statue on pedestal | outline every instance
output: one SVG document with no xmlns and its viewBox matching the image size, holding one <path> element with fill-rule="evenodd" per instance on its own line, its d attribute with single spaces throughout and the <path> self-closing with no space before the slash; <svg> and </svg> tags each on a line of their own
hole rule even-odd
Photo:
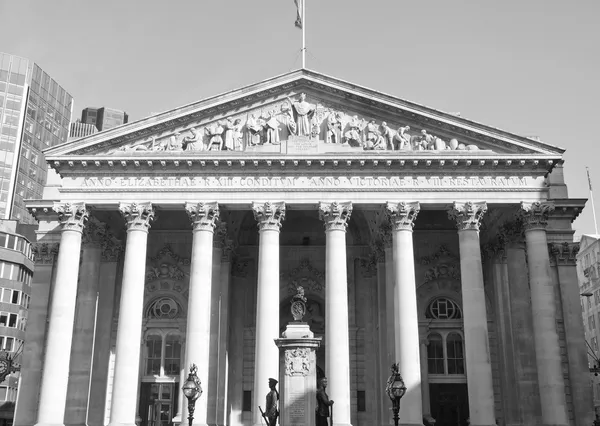
<svg viewBox="0 0 600 426">
<path fill-rule="evenodd" d="M 265 419 L 268 423 L 268 426 L 275 426 L 277 423 L 277 419 L 279 415 L 278 405 L 279 401 L 279 393 L 276 388 L 278 381 L 273 378 L 269 378 L 269 386 L 270 390 L 266 397 L 265 414 L 264 412 Z"/>
<path fill-rule="evenodd" d="M 316 415 L 316 426 L 328 426 L 327 418 L 330 417 L 330 407 L 334 404 L 334 400 L 330 400 L 325 390 L 329 381 L 324 377 L 319 380 L 319 384 L 316 395 L 317 402 Z"/>
</svg>

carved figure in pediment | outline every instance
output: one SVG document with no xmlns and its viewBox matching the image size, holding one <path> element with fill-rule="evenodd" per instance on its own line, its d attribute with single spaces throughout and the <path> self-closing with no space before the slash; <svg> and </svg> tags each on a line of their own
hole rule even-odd
<svg viewBox="0 0 600 426">
<path fill-rule="evenodd" d="M 396 150 L 412 150 L 413 148 L 411 141 L 411 137 L 409 133 L 410 127 L 408 126 L 403 126 L 398 129 L 395 136 Z"/>
<path fill-rule="evenodd" d="M 223 149 L 223 138 L 222 136 L 225 130 L 221 122 L 219 122 L 205 128 L 205 132 L 209 138 L 209 140 L 206 148 L 208 151 L 217 150 L 219 151 Z"/>
<path fill-rule="evenodd" d="M 395 131 L 391 128 L 389 127 L 385 121 L 383 121 L 381 125 L 382 132 L 381 133 L 383 138 L 385 142 L 384 148 L 383 149 L 389 150 L 393 150 L 396 148 L 394 147 Z"/>
<path fill-rule="evenodd" d="M 348 124 L 349 130 L 344 133 L 345 142 L 355 146 L 362 146 L 362 134 L 363 130 L 366 125 L 365 120 L 359 121 L 358 116 L 354 115 Z"/>
<path fill-rule="evenodd" d="M 451 150 L 457 150 L 459 144 L 457 139 L 455 138 L 454 138 L 449 141 L 448 148 Z"/>
<path fill-rule="evenodd" d="M 276 115 L 275 110 L 270 110 L 265 118 L 264 116 L 265 126 L 265 144 L 279 144 L 280 140 L 279 139 L 279 122 Z"/>
<path fill-rule="evenodd" d="M 196 128 L 192 128 L 188 131 L 190 131 L 191 135 L 187 135 L 183 137 L 182 142 L 182 146 L 183 150 L 188 151 L 204 151 L 204 146 L 202 136 Z"/>
<path fill-rule="evenodd" d="M 295 120 L 293 115 L 293 111 L 288 107 L 284 106 L 283 104 L 281 108 L 284 116 L 285 123 L 287 127 L 288 131 L 290 135 L 295 135 L 297 132 L 297 128 Z"/>
<path fill-rule="evenodd" d="M 239 151 L 243 149 L 242 136 L 241 130 L 242 124 L 241 119 L 237 118 L 234 122 L 231 118 L 227 118 L 227 119 L 223 121 L 223 126 L 225 130 L 225 136 L 224 145 L 226 150 L 232 150 Z"/>
<path fill-rule="evenodd" d="M 165 150 L 172 151 L 181 151 L 182 149 L 182 141 L 180 137 L 180 133 L 176 132 L 168 138 L 166 143 L 167 143 Z"/>
<path fill-rule="evenodd" d="M 370 120 L 366 126 L 366 139 L 363 145 L 363 149 L 368 150 L 380 150 L 385 149 L 385 141 L 379 129 L 379 126 L 375 122 L 375 120 Z"/>
<path fill-rule="evenodd" d="M 327 119 L 327 127 L 326 138 L 325 143 L 341 143 L 341 129 L 342 131 L 340 113 L 330 112 Z"/>
<path fill-rule="evenodd" d="M 247 142 L 249 146 L 259 145 L 261 142 L 261 135 L 263 131 L 264 123 L 263 119 L 257 119 L 255 115 L 251 114 L 247 119 L 246 125 L 247 133 Z"/>
<path fill-rule="evenodd" d="M 306 101 L 306 95 L 301 92 L 299 101 L 295 101 L 288 97 L 288 101 L 289 101 L 295 116 L 297 135 L 302 136 L 311 136 L 312 131 L 311 120 L 313 115 L 315 111 L 315 106 L 311 104 Z"/>
</svg>

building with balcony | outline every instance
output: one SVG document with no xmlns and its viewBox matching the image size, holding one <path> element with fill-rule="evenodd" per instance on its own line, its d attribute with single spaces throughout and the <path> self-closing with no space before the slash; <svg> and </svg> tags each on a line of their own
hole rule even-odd
<svg viewBox="0 0 600 426">
<path fill-rule="evenodd" d="M 580 246 L 580 250 L 577 256 L 577 271 L 581 301 L 582 316 L 588 353 L 588 360 L 591 371 L 590 378 L 593 384 L 594 405 L 597 413 L 600 414 L 600 376 L 597 375 L 600 367 L 598 360 L 600 356 L 600 350 L 599 346 L 600 338 L 600 235 L 594 234 L 584 234 L 581 239 Z"/>
<path fill-rule="evenodd" d="M 4 352 L 13 362 L 12 366 L 19 368 L 25 337 L 25 330 L 27 322 L 31 296 L 31 282 L 34 268 L 32 246 L 28 239 L 19 233 L 20 229 L 17 221 L 5 220 L 0 220 L 0 352 Z M 0 383 L 0 424 L 4 425 L 11 424 L 14 414 L 17 397 L 20 372 L 17 370 L 8 375 L 5 380 Z"/>
<path fill-rule="evenodd" d="M 78 119 L 77 121 L 70 124 L 69 139 L 76 139 L 80 138 L 96 133 L 98 130 L 94 124 L 88 124 L 82 122 Z"/>
<path fill-rule="evenodd" d="M 24 199 L 35 199 L 41 197 L 47 174 L 47 167 L 42 150 L 66 142 L 68 138 L 73 99 L 71 95 L 37 64 L 28 59 L 0 52 L 0 218 L 17 220 L 23 223 L 31 224 L 36 222 L 24 207 Z"/>
</svg>

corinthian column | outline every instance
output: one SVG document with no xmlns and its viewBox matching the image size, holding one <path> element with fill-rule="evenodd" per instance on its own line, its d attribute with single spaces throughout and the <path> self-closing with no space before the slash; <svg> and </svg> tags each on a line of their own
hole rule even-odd
<svg viewBox="0 0 600 426">
<path fill-rule="evenodd" d="M 326 242 L 326 306 L 325 310 L 326 362 L 326 369 L 325 373 L 328 378 L 329 396 L 336 403 L 333 407 L 334 417 L 334 425 L 351 425 L 351 420 L 349 330 L 346 241 L 346 228 L 352 212 L 352 206 L 351 202 L 343 203 L 319 203 L 319 216 L 325 222 Z"/>
<path fill-rule="evenodd" d="M 189 288 L 185 359 L 186 369 L 193 363 L 198 367 L 197 374 L 202 384 L 208 384 L 209 370 L 210 330 L 211 308 L 213 241 L 214 230 L 219 216 L 218 203 L 186 203 L 185 208 L 192 222 L 193 230 L 193 237 Z M 208 425 L 207 416 L 208 412 L 207 403 L 207 396 L 197 399 L 193 425 Z M 183 419 L 187 418 L 187 404 L 184 404 Z"/>
<path fill-rule="evenodd" d="M 61 226 L 61 236 L 51 305 L 49 310 L 50 314 L 41 382 L 38 412 L 37 425 L 59 425 L 64 424 L 64 418 L 69 376 L 69 370 L 75 313 L 82 233 L 85 223 L 89 216 L 89 212 L 84 203 L 55 203 L 53 209 L 58 215 Z"/>
<path fill-rule="evenodd" d="M 420 346 L 413 248 L 413 230 L 414 222 L 420 209 L 419 202 L 402 203 L 387 203 L 387 210 L 392 224 L 394 285 L 393 297 L 394 301 L 394 315 L 395 355 L 401 373 L 408 390 L 402 401 L 400 412 L 400 418 L 403 425 L 423 425 L 421 383 Z"/>
<path fill-rule="evenodd" d="M 470 424 L 474 426 L 495 425 L 494 404 L 494 397 L 487 322 L 487 317 L 479 236 L 480 221 L 487 210 L 487 204 L 483 202 L 455 203 L 448 213 L 450 219 L 455 220 L 458 229 L 462 287 L 461 291 L 465 340 L 465 359 L 467 376 Z"/>
<path fill-rule="evenodd" d="M 154 218 L 154 211 L 151 203 L 120 203 L 119 210 L 125 219 L 127 228 L 127 235 L 120 302 L 114 371 L 113 390 L 110 417 L 110 425 L 135 425 L 138 401 L 137 396 L 139 376 L 139 369 L 141 345 L 144 288 L 147 245 L 147 240 L 150 223 Z"/>
<path fill-rule="evenodd" d="M 548 214 L 554 210 L 554 205 L 550 203 L 527 203 L 523 202 L 519 213 L 523 221 L 526 244 L 530 287 L 534 337 L 541 405 L 542 421 L 543 425 L 569 425 L 558 333 L 556 326 L 556 317 L 555 292 L 551 275 L 546 233 Z"/>
<path fill-rule="evenodd" d="M 285 216 L 285 202 L 272 203 L 267 202 L 265 203 L 252 203 L 252 209 L 258 224 L 260 236 L 259 243 L 258 276 L 256 330 L 255 338 L 256 340 L 254 382 L 253 425 L 260 426 L 264 421 L 257 407 L 264 403 L 264 397 L 268 391 L 268 378 L 279 379 L 279 348 L 275 345 L 274 340 L 279 337 L 279 260 L 279 239 L 280 229 Z"/>
</svg>

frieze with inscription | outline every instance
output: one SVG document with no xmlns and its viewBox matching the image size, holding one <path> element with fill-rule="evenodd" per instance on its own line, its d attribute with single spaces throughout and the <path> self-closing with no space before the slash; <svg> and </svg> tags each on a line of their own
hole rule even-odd
<svg viewBox="0 0 600 426">
<path fill-rule="evenodd" d="M 349 190 L 374 189 L 383 190 L 387 189 L 394 190 L 401 188 L 436 189 L 470 188 L 485 189 L 516 188 L 545 188 L 545 182 L 543 177 L 526 176 L 522 177 L 474 176 L 453 177 L 449 176 L 435 177 L 420 176 L 416 177 L 408 176 L 207 176 L 196 176 L 192 177 L 178 176 L 130 177 L 76 178 L 71 182 L 65 182 L 65 187 L 78 187 L 90 189 L 98 188 L 107 189 L 112 188 L 116 190 L 124 188 L 202 188 L 208 190 L 222 191 L 227 189 L 238 190 L 269 188 L 279 188 L 289 190 L 304 190 L 318 188 Z"/>
</svg>

